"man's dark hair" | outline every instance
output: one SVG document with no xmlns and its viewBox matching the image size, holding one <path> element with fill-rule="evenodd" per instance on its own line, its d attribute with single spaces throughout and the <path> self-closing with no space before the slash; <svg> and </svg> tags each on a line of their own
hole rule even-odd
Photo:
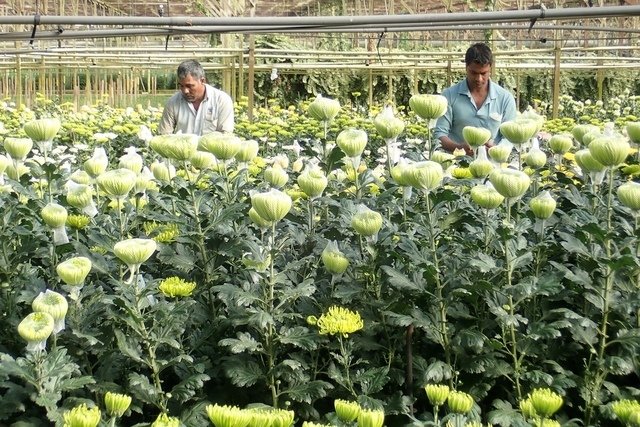
<svg viewBox="0 0 640 427">
<path fill-rule="evenodd" d="M 200 79 L 206 77 L 205 73 L 203 68 L 199 62 L 195 60 L 185 60 L 178 66 L 177 73 L 179 79 L 183 79 L 190 75 L 195 79 Z"/>
<path fill-rule="evenodd" d="M 491 65 L 493 61 L 493 57 L 491 49 L 484 43 L 477 43 L 468 48 L 465 55 L 465 64 L 468 66 L 474 63 L 482 65 Z"/>
</svg>

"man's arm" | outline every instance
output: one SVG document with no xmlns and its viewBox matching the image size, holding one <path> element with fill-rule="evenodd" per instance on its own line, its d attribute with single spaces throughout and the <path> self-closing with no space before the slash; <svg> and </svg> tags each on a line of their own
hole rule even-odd
<svg viewBox="0 0 640 427">
<path fill-rule="evenodd" d="M 459 143 L 453 140 L 447 136 L 442 136 L 439 138 L 442 148 L 449 152 L 453 152 L 457 149 L 464 149 L 466 154 L 470 156 L 474 155 L 474 151 L 470 145 L 465 142 Z"/>
<path fill-rule="evenodd" d="M 234 132 L 234 109 L 233 102 L 230 96 L 226 93 L 222 93 L 218 99 L 219 103 L 218 107 L 217 130 L 224 132 Z"/>
<path fill-rule="evenodd" d="M 174 108 L 169 101 L 165 106 L 161 119 L 158 126 L 158 134 L 170 134 L 174 133 L 176 120 L 175 115 Z"/>
</svg>

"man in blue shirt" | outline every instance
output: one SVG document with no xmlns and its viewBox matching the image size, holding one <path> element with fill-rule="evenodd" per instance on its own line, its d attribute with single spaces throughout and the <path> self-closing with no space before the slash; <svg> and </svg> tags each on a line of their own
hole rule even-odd
<svg viewBox="0 0 640 427">
<path fill-rule="evenodd" d="M 517 111 L 513 95 L 502 87 L 490 80 L 493 57 L 490 48 L 484 43 L 473 44 L 465 53 L 466 79 L 444 90 L 442 94 L 447 98 L 448 104 L 446 113 L 438 119 L 434 133 L 435 137 L 439 139 L 443 148 L 448 151 L 452 152 L 457 149 L 464 149 L 468 155 L 473 155 L 473 149 L 463 140 L 462 129 L 466 126 L 482 127 L 491 130 L 492 137 L 486 145 L 489 147 L 500 141 L 499 127 L 501 123 L 515 119 Z"/>
</svg>

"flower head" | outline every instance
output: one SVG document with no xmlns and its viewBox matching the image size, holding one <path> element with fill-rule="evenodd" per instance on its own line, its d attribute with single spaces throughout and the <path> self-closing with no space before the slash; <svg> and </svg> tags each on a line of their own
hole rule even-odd
<svg viewBox="0 0 640 427">
<path fill-rule="evenodd" d="M 40 351 L 45 349 L 46 345 L 46 341 L 53 332 L 55 323 L 54 319 L 49 313 L 43 312 L 33 312 L 26 316 L 18 325 L 18 333 L 27 343 L 27 351 Z"/>
<path fill-rule="evenodd" d="M 290 196 L 285 193 L 275 189 L 266 192 L 253 194 L 251 197 L 251 203 L 253 208 L 260 217 L 266 221 L 274 222 L 279 221 L 284 218 L 292 207 L 292 200 Z"/>
<path fill-rule="evenodd" d="M 358 129 L 346 129 L 339 133 L 336 139 L 336 145 L 344 152 L 347 157 L 354 158 L 361 156 L 368 142 L 368 135 L 364 130 Z"/>
<path fill-rule="evenodd" d="M 149 142 L 149 147 L 161 156 L 167 159 L 178 161 L 186 161 L 190 159 L 198 148 L 198 136 L 193 134 L 168 134 L 166 135 L 155 135 Z"/>
<path fill-rule="evenodd" d="M 556 206 L 556 202 L 548 191 L 545 191 L 530 200 L 529 205 L 535 217 L 539 219 L 548 219 L 552 215 L 555 210 Z"/>
<path fill-rule="evenodd" d="M 534 120 L 521 119 L 504 122 L 499 127 L 501 133 L 507 140 L 516 145 L 520 145 L 531 139 L 538 131 L 538 123 Z"/>
<path fill-rule="evenodd" d="M 120 169 L 112 170 L 104 173 L 97 177 L 96 181 L 101 190 L 110 196 L 116 198 L 122 198 L 126 197 L 136 184 L 137 175 L 129 169 L 121 168 Z"/>
<path fill-rule="evenodd" d="M 361 406 L 357 403 L 359 402 L 337 399 L 333 401 L 336 414 L 341 421 L 345 422 L 350 423 L 356 420 L 361 410 Z"/>
<path fill-rule="evenodd" d="M 57 118 L 45 118 L 28 121 L 24 126 L 24 130 L 27 136 L 36 142 L 52 141 L 58 132 L 61 126 L 61 121 Z"/>
<path fill-rule="evenodd" d="M 559 410 L 563 403 L 563 400 L 561 396 L 548 388 L 538 388 L 529 393 L 528 397 L 537 415 L 544 418 L 548 418 L 549 417 Z"/>
<path fill-rule="evenodd" d="M 137 153 L 137 148 L 132 146 L 125 149 L 125 154 L 119 158 L 119 167 L 121 168 L 128 169 L 137 174 L 141 173 L 143 166 L 143 160 L 141 155 Z"/>
<path fill-rule="evenodd" d="M 181 425 L 179 418 L 171 417 L 165 413 L 161 413 L 151 425 L 151 427 L 180 427 Z"/>
<path fill-rule="evenodd" d="M 212 153 L 217 159 L 222 161 L 232 159 L 241 150 L 242 145 L 240 138 L 230 133 L 213 132 L 211 133 L 200 136 L 198 143 L 198 149 L 204 151 Z"/>
<path fill-rule="evenodd" d="M 44 222 L 50 227 L 54 229 L 57 228 L 64 227 L 67 217 L 67 210 L 62 206 L 56 203 L 48 203 L 41 211 L 41 215 Z"/>
<path fill-rule="evenodd" d="M 456 413 L 461 414 L 465 414 L 471 411 L 473 407 L 474 403 L 472 396 L 466 393 L 458 391 L 451 391 L 447 398 L 447 404 L 450 411 Z"/>
<path fill-rule="evenodd" d="M 524 195 L 531 183 L 530 177 L 526 174 L 524 172 L 512 169 L 495 169 L 489 176 L 490 181 L 494 187 L 503 197 L 511 199 L 516 199 Z"/>
<path fill-rule="evenodd" d="M 157 244 L 153 239 L 133 238 L 132 239 L 128 239 L 115 243 L 113 250 L 115 255 L 128 266 L 132 273 L 135 274 L 141 264 L 148 260 L 157 248 Z"/>
<path fill-rule="evenodd" d="M 101 147 L 97 147 L 94 151 L 93 156 L 84 162 L 83 166 L 86 173 L 88 173 L 90 177 L 95 178 L 105 172 L 108 165 L 108 158 L 105 149 Z"/>
<path fill-rule="evenodd" d="M 382 112 L 375 117 L 373 122 L 377 131 L 383 139 L 388 140 L 397 138 L 401 134 L 405 127 L 404 121 L 394 116 L 392 106 L 385 106 Z"/>
<path fill-rule="evenodd" d="M 303 192 L 309 197 L 314 198 L 320 196 L 328 185 L 328 179 L 322 170 L 318 166 L 313 166 L 305 169 L 299 176 L 297 180 L 298 185 Z"/>
<path fill-rule="evenodd" d="M 160 283 L 159 288 L 162 293 L 166 296 L 171 297 L 183 297 L 190 296 L 196 286 L 195 282 L 190 282 L 178 277 L 174 276 L 165 279 Z"/>
<path fill-rule="evenodd" d="M 246 163 L 252 161 L 257 155 L 260 147 L 257 141 L 253 140 L 242 140 L 240 143 L 240 147 L 235 157 L 237 161 Z"/>
<path fill-rule="evenodd" d="M 33 146 L 33 141 L 29 138 L 23 138 L 7 137 L 4 141 L 4 147 L 7 153 L 14 160 L 25 160 L 27 156 L 31 150 Z"/>
<path fill-rule="evenodd" d="M 323 97 L 322 95 L 318 94 L 315 99 L 315 100 L 310 103 L 307 111 L 309 115 L 317 120 L 326 122 L 330 121 L 337 115 L 340 110 L 340 105 L 339 101 Z"/>
<path fill-rule="evenodd" d="M 124 394 L 115 393 L 111 392 L 107 392 L 104 397 L 104 400 L 107 413 L 109 416 L 118 417 L 122 417 L 129 407 L 132 401 L 132 397 Z"/>
<path fill-rule="evenodd" d="M 322 253 L 321 257 L 324 265 L 327 271 L 332 274 L 342 274 L 347 268 L 349 264 L 348 258 L 340 250 L 336 241 L 330 241 L 325 248 Z"/>
<path fill-rule="evenodd" d="M 217 427 L 244 427 L 248 425 L 252 417 L 252 413 L 249 411 L 241 409 L 238 406 L 216 405 L 207 405 L 206 410 L 208 416 L 211 422 Z"/>
<path fill-rule="evenodd" d="M 267 167 L 264 171 L 264 175 L 265 181 L 275 188 L 282 188 L 288 181 L 289 177 L 286 171 L 279 166 L 275 165 L 271 167 Z"/>
<path fill-rule="evenodd" d="M 56 334 L 65 328 L 65 319 L 68 309 L 68 304 L 66 299 L 60 294 L 54 291 L 46 290 L 45 292 L 41 292 L 34 300 L 32 303 L 32 308 L 34 312 L 42 312 L 50 314 L 54 320 L 54 326 L 53 333 Z"/>
<path fill-rule="evenodd" d="M 490 130 L 485 128 L 472 126 L 465 126 L 462 131 L 463 138 L 466 143 L 473 147 L 477 147 L 482 146 L 490 139 L 492 134 Z"/>
<path fill-rule="evenodd" d="M 605 166 L 617 166 L 625 161 L 630 152 L 630 146 L 628 142 L 622 138 L 614 135 L 615 136 L 603 136 L 595 138 L 588 146 L 589 151 L 595 160 Z"/>
<path fill-rule="evenodd" d="M 623 205 L 635 211 L 640 211 L 640 184 L 635 182 L 626 182 L 618 187 L 617 192 L 618 198 Z"/>
<path fill-rule="evenodd" d="M 385 415 L 383 410 L 378 410 L 362 409 L 358 415 L 358 427 L 382 427 L 384 423 L 384 419 Z"/>
<path fill-rule="evenodd" d="M 429 400 L 432 405 L 437 407 L 442 406 L 446 402 L 450 392 L 450 388 L 446 385 L 436 384 L 429 384 L 425 386 L 425 391 Z"/>
<path fill-rule="evenodd" d="M 640 402 L 633 400 L 627 399 L 623 399 L 611 403 L 611 408 L 614 413 L 621 423 L 627 425 L 629 421 L 632 414 L 636 413 L 640 413 Z"/>
<path fill-rule="evenodd" d="M 332 305 L 325 314 L 324 312 L 317 320 L 317 324 L 320 334 L 326 334 L 333 335 L 340 334 L 346 337 L 349 334 L 353 333 L 363 328 L 363 320 L 358 312 L 353 312 L 348 309 Z"/>
<path fill-rule="evenodd" d="M 360 205 L 356 214 L 352 218 L 351 225 L 358 234 L 367 237 L 376 235 L 382 227 L 383 220 L 381 214 L 370 209 L 364 205 Z"/>
<path fill-rule="evenodd" d="M 64 420 L 64 427 L 95 427 L 100 423 L 101 417 L 101 410 L 97 407 L 88 408 L 86 404 L 82 404 L 75 407 L 69 411 L 65 412 L 63 416 Z"/>
<path fill-rule="evenodd" d="M 410 97 L 409 104 L 410 108 L 421 118 L 427 120 L 431 120 L 439 118 L 446 112 L 448 105 L 447 99 L 443 95 L 421 94 L 417 94 Z"/>
</svg>

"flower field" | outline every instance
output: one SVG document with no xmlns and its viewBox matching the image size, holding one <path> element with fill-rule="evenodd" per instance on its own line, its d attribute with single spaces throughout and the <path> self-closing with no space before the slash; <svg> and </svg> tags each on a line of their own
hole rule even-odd
<svg viewBox="0 0 640 427">
<path fill-rule="evenodd" d="M 236 134 L 154 135 L 162 108 L 137 106 L 120 110 L 101 103 L 75 111 L 68 105 L 41 98 L 31 110 L 3 102 L 0 111 L 0 204 L 1 208 L 0 291 L 0 425 L 17 426 L 322 426 L 640 426 L 640 240 L 640 167 L 637 147 L 640 137 L 636 98 L 626 93 L 605 103 L 562 98 L 562 118 L 547 120 L 545 102 L 500 127 L 507 140 L 487 150 L 484 129 L 466 128 L 465 139 L 476 148 L 474 156 L 440 151 L 430 136 L 433 122 L 447 108 L 438 95 L 414 95 L 409 105 L 363 110 L 321 96 L 287 108 L 272 102 L 248 122 L 242 101 L 236 107 Z"/>
</svg>

